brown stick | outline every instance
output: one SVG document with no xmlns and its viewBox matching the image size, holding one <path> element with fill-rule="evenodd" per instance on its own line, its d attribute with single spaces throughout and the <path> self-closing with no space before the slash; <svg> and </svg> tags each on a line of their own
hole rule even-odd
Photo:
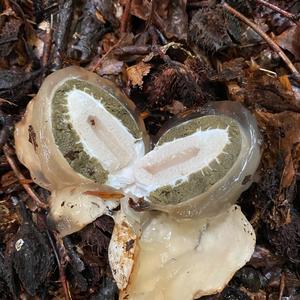
<svg viewBox="0 0 300 300">
<path fill-rule="evenodd" d="M 204 1 L 198 2 L 188 1 L 187 6 L 193 8 L 198 8 L 209 7 L 211 1 L 207 0 L 209 1 Z"/>
<path fill-rule="evenodd" d="M 279 293 L 278 300 L 281 300 L 283 296 L 283 294 L 285 287 L 285 273 L 283 272 L 282 271 L 280 280 Z"/>
<path fill-rule="evenodd" d="M 6 159 L 10 166 L 13 171 L 21 184 L 28 194 L 32 199 L 38 208 L 47 209 L 48 207 L 45 203 L 41 201 L 35 193 L 27 182 L 28 182 L 17 166 L 13 158 L 9 152 L 9 147 L 7 144 L 3 146 L 3 151 L 6 157 Z"/>
<path fill-rule="evenodd" d="M 72 300 L 68 282 L 66 278 L 64 268 L 61 262 L 61 260 L 56 247 L 48 230 L 46 230 L 48 238 L 52 248 L 58 265 L 60 280 L 63 287 L 64 292 L 66 300 Z M 58 244 L 58 241 L 57 242 Z"/>
<path fill-rule="evenodd" d="M 10 6 L 9 0 L 4 0 L 4 6 L 5 10 L 7 10 L 11 7 Z"/>
<path fill-rule="evenodd" d="M 97 60 L 92 61 L 88 67 L 88 70 L 92 72 L 95 72 L 98 67 L 100 67 L 100 66 L 104 60 L 113 50 L 119 46 L 121 42 L 125 39 L 126 35 L 125 33 L 118 41 L 118 42 L 111 47 L 102 57 L 95 59 Z"/>
<path fill-rule="evenodd" d="M 264 32 L 254 23 L 247 18 L 229 5 L 225 2 L 222 4 L 224 8 L 236 17 L 248 25 L 258 34 L 266 41 L 269 45 L 282 59 L 293 74 L 298 75 L 300 75 L 298 71 L 287 56 L 285 54 L 279 46 Z"/>
<path fill-rule="evenodd" d="M 282 9 L 273 4 L 270 3 L 264 0 L 256 0 L 257 3 L 267 7 L 279 13 L 285 17 L 291 20 L 292 21 L 297 23 L 297 16 Z"/>
<path fill-rule="evenodd" d="M 120 31 L 121 33 L 125 33 L 127 28 L 128 18 L 129 20 L 129 15 L 131 7 L 132 0 L 127 0 L 127 2 L 122 16 L 121 19 Z"/>
<path fill-rule="evenodd" d="M 44 70 L 48 67 L 50 52 L 51 54 L 52 44 L 53 33 L 52 24 L 52 20 L 48 27 L 46 30 L 44 40 L 43 54 L 42 58 L 42 62 L 44 69 Z"/>
</svg>

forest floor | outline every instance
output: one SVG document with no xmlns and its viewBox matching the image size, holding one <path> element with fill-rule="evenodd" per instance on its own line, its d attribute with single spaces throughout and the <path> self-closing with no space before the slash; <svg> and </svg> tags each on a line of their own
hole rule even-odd
<svg viewBox="0 0 300 300">
<path fill-rule="evenodd" d="M 243 103 L 256 118 L 263 138 L 263 156 L 253 184 L 239 199 L 239 204 L 258 235 L 256 249 L 249 263 L 237 273 L 222 293 L 202 299 L 258 300 L 269 299 L 300 300 L 300 72 L 300 2 L 296 0 L 230 0 L 226 2 L 213 0 L 202 1 L 192 0 L 63 0 L 1 0 L 0 5 L 0 234 L 0 299 L 117 299 L 118 291 L 109 268 L 107 250 L 114 223 L 110 217 L 101 217 L 80 231 L 61 240 L 47 228 L 45 220 L 47 213 L 45 206 L 49 193 L 32 182 L 28 170 L 20 164 L 15 154 L 13 133 L 15 123 L 21 119 L 28 103 L 37 92 L 45 77 L 54 71 L 70 65 L 79 65 L 115 82 L 135 103 L 150 135 L 155 135 L 167 120 L 186 110 L 198 110 L 209 101 L 229 100 Z M 18 239 L 27 239 L 30 244 L 25 255 L 14 246 Z"/>
</svg>

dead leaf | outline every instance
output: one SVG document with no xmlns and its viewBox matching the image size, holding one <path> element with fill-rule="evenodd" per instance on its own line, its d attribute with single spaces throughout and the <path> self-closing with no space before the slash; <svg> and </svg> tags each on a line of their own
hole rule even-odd
<svg viewBox="0 0 300 300">
<path fill-rule="evenodd" d="M 10 171 L 6 173 L 7 174 L 2 175 L 1 180 L 1 185 L 2 187 L 6 187 L 18 181 L 18 180 L 15 175 L 13 171 Z"/>
<path fill-rule="evenodd" d="M 287 75 L 282 75 L 284 76 L 281 76 L 278 78 L 282 86 L 286 91 L 291 92 L 293 91 L 293 89 L 290 81 Z"/>
<path fill-rule="evenodd" d="M 299 60 L 300 58 L 300 27 L 296 25 L 294 25 L 286 30 L 278 36 L 277 35 L 276 40 L 280 47 L 292 53 L 297 60 Z"/>
<path fill-rule="evenodd" d="M 131 7 L 131 14 L 143 20 L 147 20 L 151 17 L 153 23 L 169 38 L 175 37 L 179 40 L 187 40 L 188 18 L 186 10 L 186 0 L 155 0 L 151 1 L 143 0 L 133 0 Z"/>
<path fill-rule="evenodd" d="M 298 82 L 292 82 L 291 85 L 292 90 L 295 97 L 296 102 L 299 103 L 300 103 L 300 87 Z"/>
<path fill-rule="evenodd" d="M 286 111 L 281 113 L 276 114 L 260 111 L 256 111 L 256 117 L 260 126 L 269 137 L 265 144 L 268 149 L 268 153 L 276 159 L 278 152 L 282 153 L 283 157 L 285 163 L 281 181 L 281 188 L 288 188 L 293 182 L 299 165 L 300 159 L 298 151 L 300 143 L 300 131 L 295 129 L 300 127 L 300 114 Z"/>
<path fill-rule="evenodd" d="M 139 62 L 139 63 L 135 65 L 128 68 L 127 69 L 128 80 L 131 82 L 132 86 L 136 86 L 142 87 L 143 83 L 143 77 L 149 74 L 149 73 L 151 69 L 151 65 L 143 62 Z"/>
<path fill-rule="evenodd" d="M 291 153 L 288 153 L 286 157 L 285 158 L 285 164 L 282 176 L 282 181 L 281 183 L 282 187 L 286 188 L 290 186 L 292 184 L 295 177 L 296 172 L 295 170 L 293 161 Z"/>
<path fill-rule="evenodd" d="M 14 44 L 14 42 L 18 41 L 18 37 L 20 28 L 23 23 L 19 18 L 10 17 L 1 30 L 0 35 L 0 56 L 3 57 L 8 56 L 11 52 L 13 48 Z M 1 17 L 4 18 L 3 14 Z"/>
<path fill-rule="evenodd" d="M 21 221 L 21 224 L 14 238 L 10 241 L 9 250 L 6 255 L 5 259 L 6 259 L 7 270 L 11 270 L 11 274 L 16 274 L 18 277 L 12 276 L 11 280 L 16 282 L 17 277 L 21 283 L 26 292 L 32 296 L 36 295 L 38 288 L 45 282 L 48 275 L 52 272 L 54 263 L 54 255 L 49 244 L 48 240 L 35 224 L 32 220 L 31 216 L 26 209 L 24 204 L 20 202 L 17 208 L 18 212 L 18 216 Z"/>
<path fill-rule="evenodd" d="M 97 71 L 98 74 L 102 76 L 105 75 L 117 75 L 121 73 L 124 65 L 124 62 L 118 60 L 114 58 L 106 58 L 108 59 L 104 59 L 100 67 Z"/>
<path fill-rule="evenodd" d="M 289 111 L 300 112 L 300 102 L 294 90 L 293 85 L 291 88 L 291 83 L 287 83 L 289 79 L 283 76 L 282 78 L 275 78 L 264 74 L 260 74 L 256 72 L 252 76 L 252 78 L 249 78 L 247 83 L 245 83 L 243 88 L 243 92 L 245 99 L 245 103 L 249 106 L 260 106 L 265 108 L 273 112 L 280 112 Z"/>
<path fill-rule="evenodd" d="M 168 38 L 176 37 L 177 39 L 182 40 L 187 40 L 188 22 L 188 17 L 186 11 L 186 6 L 187 0 L 172 0 L 174 1 L 170 1 L 168 13 L 168 16 L 165 21 L 166 26 L 165 33 Z"/>
<path fill-rule="evenodd" d="M 25 72 L 19 69 L 17 70 L 8 70 L 0 69 L 0 96 L 7 99 L 11 99 L 15 100 L 15 101 L 24 96 L 28 90 L 31 90 L 35 79 L 41 74 L 41 70 L 30 72 Z"/>
<path fill-rule="evenodd" d="M 296 128 L 300 128 L 300 113 L 288 112 L 288 111 L 276 114 L 271 113 L 263 111 L 256 111 L 256 117 L 261 127 L 267 129 L 265 130 L 270 130 L 277 131 L 278 137 L 278 141 L 271 141 L 276 143 L 284 153 L 291 153 L 293 148 L 300 142 L 300 131 L 294 129 Z M 273 144 L 272 147 L 276 146 L 277 146 Z"/>
</svg>

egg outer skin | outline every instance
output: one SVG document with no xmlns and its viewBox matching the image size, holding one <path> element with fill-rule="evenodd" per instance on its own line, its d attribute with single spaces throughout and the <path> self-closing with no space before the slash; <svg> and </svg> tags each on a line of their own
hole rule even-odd
<svg viewBox="0 0 300 300">
<path fill-rule="evenodd" d="M 136 257 L 134 261 L 133 269 L 127 287 L 120 291 L 119 300 L 170 300 L 189 300 L 221 292 L 226 285 L 234 275 L 236 271 L 246 264 L 250 259 L 254 251 L 256 240 L 254 230 L 241 211 L 240 207 L 234 205 L 219 215 L 209 219 L 202 218 L 184 219 L 177 219 L 163 213 L 149 212 L 148 220 L 142 227 L 142 234 L 138 242 Z"/>
</svg>

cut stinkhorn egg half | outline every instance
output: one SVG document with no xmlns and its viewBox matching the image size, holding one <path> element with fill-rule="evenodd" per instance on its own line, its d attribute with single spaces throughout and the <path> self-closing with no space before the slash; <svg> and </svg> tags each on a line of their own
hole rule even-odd
<svg viewBox="0 0 300 300">
<path fill-rule="evenodd" d="M 79 230 L 103 214 L 111 214 L 111 210 L 120 205 L 120 198 L 114 199 L 115 190 L 122 195 L 121 187 L 128 184 L 131 179 L 131 169 L 133 164 L 147 152 L 149 144 L 143 121 L 139 118 L 134 104 L 111 82 L 79 67 L 69 67 L 53 73 L 45 79 L 38 93 L 28 105 L 24 118 L 16 125 L 15 136 L 16 152 L 20 160 L 30 171 L 33 180 L 41 186 L 51 191 L 49 220 L 62 237 Z M 102 196 L 104 191 L 108 196 Z"/>
<path fill-rule="evenodd" d="M 70 67 L 51 74 L 43 83 L 37 95 L 30 103 L 24 118 L 17 126 L 15 133 L 16 147 L 19 159 L 30 169 L 33 179 L 40 185 L 52 190 L 68 185 L 96 182 L 101 185 L 108 185 L 118 188 L 126 183 L 127 175 L 135 161 L 144 155 L 147 150 L 147 137 L 143 123 L 137 116 L 134 104 L 109 81 L 79 67 Z"/>
<path fill-rule="evenodd" d="M 245 184 L 245 178 L 249 178 L 255 172 L 260 160 L 260 142 L 259 135 L 255 120 L 247 110 L 237 103 L 231 103 L 229 101 L 213 104 L 209 115 L 200 116 L 194 113 L 190 118 L 185 118 L 182 122 L 168 129 L 162 134 L 153 150 L 147 154 L 136 163 L 134 168 L 135 184 L 128 189 L 139 198 L 143 197 L 149 204 L 147 207 L 183 217 L 202 216 L 212 216 L 233 205 L 241 193 L 248 187 L 249 183 Z"/>
</svg>

